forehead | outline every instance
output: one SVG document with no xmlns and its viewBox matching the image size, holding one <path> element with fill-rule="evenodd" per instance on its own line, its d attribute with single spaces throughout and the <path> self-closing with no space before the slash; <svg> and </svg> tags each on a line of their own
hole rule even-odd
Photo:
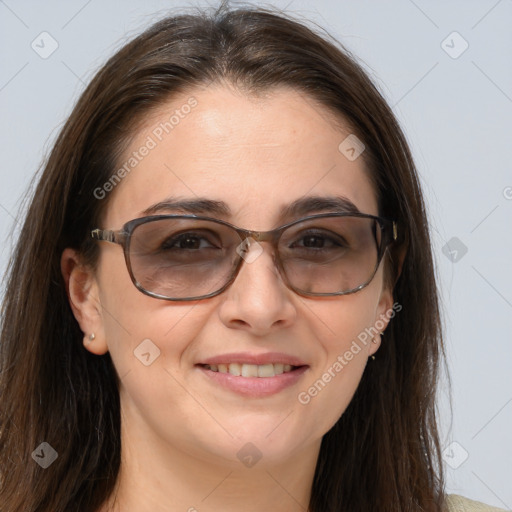
<svg viewBox="0 0 512 512">
<path fill-rule="evenodd" d="M 269 229 L 279 224 L 281 214 L 290 203 L 309 196 L 347 198 L 362 212 L 377 214 L 377 199 L 363 158 L 349 159 L 340 147 L 351 134 L 349 127 L 333 117 L 332 113 L 305 94 L 289 88 L 277 88 L 257 96 L 248 95 L 226 86 L 213 85 L 192 89 L 175 97 L 154 111 L 146 118 L 118 163 L 115 173 L 123 175 L 112 189 L 104 222 L 109 227 L 119 227 L 129 220 L 141 216 L 153 205 L 171 199 L 207 199 L 224 203 L 228 210 L 211 215 L 251 229 Z"/>
</svg>

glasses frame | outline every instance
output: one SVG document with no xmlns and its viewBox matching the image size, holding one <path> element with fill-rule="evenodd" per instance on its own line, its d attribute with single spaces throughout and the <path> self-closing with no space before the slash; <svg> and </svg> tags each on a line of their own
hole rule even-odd
<svg viewBox="0 0 512 512">
<path fill-rule="evenodd" d="M 104 241 L 121 245 L 123 249 L 126 265 L 131 279 L 136 288 L 146 295 L 159 299 L 180 302 L 206 299 L 218 295 L 228 288 L 235 280 L 242 266 L 244 259 L 237 251 L 238 259 L 227 282 L 218 290 L 209 294 L 187 298 L 173 298 L 161 295 L 147 290 L 138 282 L 133 273 L 130 258 L 130 243 L 133 232 L 139 226 L 149 222 L 166 219 L 192 219 L 209 221 L 229 227 L 237 233 L 242 243 L 251 238 L 258 242 L 268 242 L 272 245 L 274 262 L 285 285 L 290 289 L 301 296 L 310 297 L 346 295 L 355 293 L 368 285 L 373 279 L 388 247 L 397 240 L 398 234 L 396 221 L 386 218 L 363 213 L 338 212 L 311 215 L 288 223 L 269 231 L 257 231 L 240 228 L 226 221 L 205 216 L 173 214 L 155 215 L 138 218 L 125 223 L 120 230 L 94 229 L 89 233 L 93 239 L 99 241 Z M 306 292 L 296 288 L 289 282 L 279 254 L 278 243 L 284 231 L 294 225 L 311 220 L 327 217 L 352 217 L 372 219 L 379 224 L 381 231 L 380 245 L 375 237 L 378 253 L 376 265 L 367 281 L 355 288 L 347 291 L 323 293 Z"/>
</svg>

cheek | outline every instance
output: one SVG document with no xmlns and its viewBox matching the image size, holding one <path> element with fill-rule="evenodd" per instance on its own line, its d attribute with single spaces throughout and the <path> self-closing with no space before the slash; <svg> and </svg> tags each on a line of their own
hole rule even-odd
<svg viewBox="0 0 512 512">
<path fill-rule="evenodd" d="M 192 417 L 197 424 L 205 424 L 210 418 L 197 403 L 187 388 L 185 367 L 189 362 L 186 356 L 211 314 L 204 304 L 175 304 L 148 297 L 134 288 L 135 294 L 131 293 L 121 296 L 114 295 L 111 290 L 102 298 L 110 312 L 104 315 L 105 332 L 111 357 L 120 380 L 120 393 L 123 415 L 134 430 L 143 431 L 148 425 L 163 438 L 172 438 L 176 444 L 187 442 L 190 428 L 187 418 Z"/>
<path fill-rule="evenodd" d="M 371 331 L 367 331 L 374 324 L 378 292 L 378 288 L 370 286 L 355 294 L 341 297 L 330 303 L 311 303 L 311 321 L 315 318 L 318 348 L 322 355 L 307 381 L 297 397 L 298 403 L 317 418 L 318 433 L 322 435 L 332 427 L 347 408 L 359 384 L 368 360 L 368 350 L 372 344 Z"/>
<path fill-rule="evenodd" d="M 153 378 L 154 371 L 149 372 L 148 369 L 173 367 L 178 368 L 181 363 L 182 354 L 198 335 L 211 313 L 213 303 L 197 302 L 175 303 L 158 299 L 145 295 L 135 287 L 130 278 L 123 259 L 117 258 L 104 258 L 98 273 L 103 326 L 109 351 L 119 375 L 125 375 L 131 372 L 143 383 Z"/>
<path fill-rule="evenodd" d="M 106 337 L 110 354 L 120 380 L 120 395 L 123 421 L 128 435 L 138 435 L 142 432 L 152 433 L 176 446 L 187 446 L 187 451 L 200 457 L 210 448 L 212 433 L 220 430 L 208 403 L 202 405 L 197 400 L 198 394 L 187 386 L 187 370 L 195 344 L 216 307 L 214 301 L 207 302 L 174 303 L 156 299 L 142 294 L 130 281 L 128 287 L 116 282 L 113 276 L 104 286 L 101 298 L 104 313 L 103 318 Z M 201 432 L 196 431 L 197 425 L 201 425 Z M 235 448 L 229 448 L 235 454 Z"/>
<path fill-rule="evenodd" d="M 361 350 L 353 350 L 354 354 L 361 353 L 368 353 L 364 349 L 372 342 L 367 330 L 374 325 L 377 313 L 379 292 L 380 288 L 370 283 L 367 287 L 356 293 L 335 298 L 329 301 L 312 301 L 309 306 L 310 323 L 316 323 L 315 331 L 319 342 L 331 361 L 351 348 L 355 344 L 359 345 Z"/>
</svg>

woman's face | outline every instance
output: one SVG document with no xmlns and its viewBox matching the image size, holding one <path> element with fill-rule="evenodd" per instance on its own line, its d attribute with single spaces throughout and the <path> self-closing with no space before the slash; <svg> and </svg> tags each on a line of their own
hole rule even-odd
<svg viewBox="0 0 512 512">
<path fill-rule="evenodd" d="M 357 387 L 369 356 L 377 349 L 381 339 L 361 341 L 364 330 L 373 326 L 392 305 L 391 293 L 383 288 L 382 264 L 371 283 L 356 294 L 328 297 L 303 297 L 286 287 L 273 263 L 271 244 L 261 242 L 262 252 L 252 262 L 245 261 L 235 281 L 220 296 L 189 302 L 171 302 L 144 295 L 132 284 L 120 245 L 100 242 L 100 259 L 77 317 L 85 333 L 95 332 L 95 341 L 84 340 L 86 348 L 97 355 L 109 351 L 119 376 L 124 436 L 148 451 L 181 451 L 201 460 L 238 464 L 247 455 L 262 464 L 286 460 L 303 451 L 317 451 L 321 438 L 344 412 Z M 249 97 L 224 86 L 211 86 L 177 97 L 149 117 L 123 156 L 119 169 L 133 157 L 121 182 L 115 186 L 101 227 L 119 230 L 127 221 L 143 216 L 150 207 L 167 201 L 208 199 L 226 204 L 230 214 L 201 212 L 250 230 L 269 230 L 308 214 L 284 219 L 280 214 L 288 204 L 310 197 L 342 197 L 353 203 L 361 212 L 378 215 L 377 199 L 362 158 L 352 159 L 338 147 L 351 132 L 334 126 L 325 110 L 309 98 L 291 89 L 279 88 L 261 98 Z M 285 379 L 281 376 L 247 378 L 242 376 L 227 377 L 202 366 L 213 357 L 219 363 L 235 360 L 300 363 L 303 367 L 281 388 L 272 382 Z M 261 386 L 250 384 L 256 379 L 268 379 L 269 392 L 261 391 Z M 191 213 L 162 206 L 153 213 Z"/>
</svg>

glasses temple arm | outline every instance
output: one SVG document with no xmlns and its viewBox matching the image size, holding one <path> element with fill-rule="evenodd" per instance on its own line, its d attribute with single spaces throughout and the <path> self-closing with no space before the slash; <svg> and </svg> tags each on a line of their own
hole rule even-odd
<svg viewBox="0 0 512 512">
<path fill-rule="evenodd" d="M 91 231 L 91 237 L 96 240 L 117 243 L 116 237 L 116 233 L 111 230 L 107 230 L 95 229 Z"/>
</svg>

